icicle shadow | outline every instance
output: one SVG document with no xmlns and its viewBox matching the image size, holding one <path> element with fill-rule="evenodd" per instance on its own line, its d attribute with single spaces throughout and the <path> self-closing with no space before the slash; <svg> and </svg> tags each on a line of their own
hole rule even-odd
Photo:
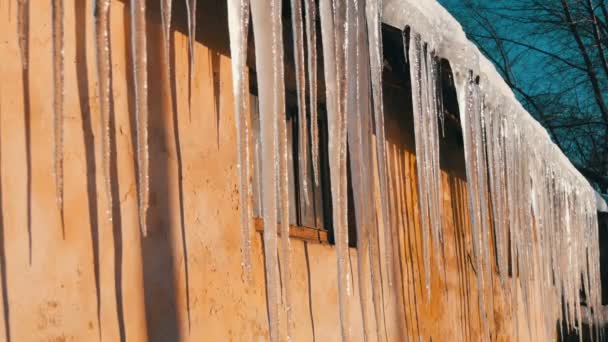
<svg viewBox="0 0 608 342">
<path fill-rule="evenodd" d="M 28 242 L 28 250 L 29 264 L 32 265 L 33 244 L 32 229 L 32 158 L 31 135 L 31 110 L 30 87 L 29 60 L 29 0 L 19 0 L 18 5 L 18 14 L 17 23 L 18 27 L 19 43 L 22 65 L 22 88 L 24 116 L 24 127 L 26 155 L 26 202 L 26 211 Z"/>
<path fill-rule="evenodd" d="M 7 272 L 6 268 L 7 266 L 5 248 L 5 236 L 3 215 L 2 204 L 3 201 L 0 199 L 0 258 L 1 276 L 2 296 L 3 308 L 4 322 L 5 338 L 7 342 L 11 342 L 10 312 L 9 299 Z M 0 197 L 2 197 L 2 191 L 0 188 Z"/>
<path fill-rule="evenodd" d="M 189 258 L 186 235 L 185 212 L 184 186 L 183 181 L 183 168 L 182 147 L 180 139 L 179 119 L 179 115 L 177 107 L 177 80 L 175 68 L 176 60 L 175 51 L 176 51 L 174 35 L 170 35 L 170 55 L 164 57 L 169 59 L 167 60 L 169 73 L 168 77 L 171 96 L 171 105 L 173 124 L 173 132 L 177 163 L 178 181 L 180 220 L 182 250 L 184 257 L 184 269 L 187 312 L 188 324 L 189 332 L 191 329 L 191 312 L 190 303 L 189 270 Z"/>
<path fill-rule="evenodd" d="M 76 58 L 76 75 L 78 86 L 80 110 L 83 134 L 83 140 L 85 149 L 86 171 L 86 180 L 90 229 L 92 246 L 95 288 L 97 321 L 99 332 L 99 339 L 101 342 L 102 337 L 101 320 L 101 302 L 99 272 L 99 226 L 97 191 L 95 149 L 94 130 L 91 118 L 91 111 L 88 88 L 89 82 L 89 78 L 87 66 L 87 29 L 87 19 L 89 15 L 86 2 L 75 1 L 74 4 L 75 15 L 74 30 L 76 38 L 75 42 Z"/>
<path fill-rule="evenodd" d="M 260 232 L 261 249 L 263 254 L 266 255 L 266 247 L 265 240 L 263 234 L 263 232 Z M 265 262 L 263 263 L 264 269 L 264 283 L 267 284 L 268 282 L 268 274 L 267 263 Z M 270 304 L 268 300 L 265 301 L 266 307 L 266 316 L 269 321 L 271 316 L 270 311 Z M 267 299 L 269 295 L 269 286 L 264 286 L 264 290 L 265 296 Z"/>
<path fill-rule="evenodd" d="M 182 341 L 182 336 L 179 326 L 176 283 L 174 276 L 178 273 L 174 268 L 176 264 L 175 260 L 179 252 L 173 249 L 172 232 L 175 227 L 171 224 L 173 208 L 170 203 L 171 192 L 169 182 L 169 165 L 170 159 L 167 153 L 162 152 L 171 149 L 168 145 L 174 143 L 169 138 L 174 130 L 171 126 L 173 116 L 162 112 L 167 108 L 171 108 L 171 104 L 166 104 L 167 98 L 163 88 L 168 84 L 169 80 L 163 80 L 162 62 L 164 51 L 159 44 L 149 44 L 148 49 L 148 71 L 151 79 L 162 80 L 155 86 L 149 87 L 150 99 L 160 99 L 158 105 L 152 107 L 149 124 L 155 138 L 150 141 L 150 192 L 153 208 L 153 215 L 148 214 L 149 234 L 142 242 L 142 252 L 147 324 L 150 341 Z M 162 32 L 157 25 L 151 25 L 147 33 L 150 41 L 162 41 Z M 174 275 L 159 280 L 158 274 Z M 162 324 L 153 324 L 158 321 Z M 158 295 L 159 289 L 162 294 Z"/>
<path fill-rule="evenodd" d="M 178 322 L 177 302 L 174 275 L 178 272 L 174 270 L 176 252 L 172 247 L 172 209 L 166 195 L 170 195 L 169 180 L 169 157 L 165 151 L 169 149 L 169 138 L 173 129 L 167 115 L 162 112 L 166 108 L 171 108 L 162 92 L 164 81 L 150 84 L 147 100 L 155 104 L 149 107 L 149 129 L 154 132 L 154 139 L 150 139 L 150 173 L 149 178 L 151 210 L 147 210 L 146 219 L 148 226 L 147 237 L 141 239 L 141 249 L 144 301 L 148 341 L 182 341 L 182 336 Z M 147 49 L 148 59 L 147 68 L 150 80 L 163 80 L 164 72 L 160 66 L 164 52 L 163 44 L 148 44 Z M 162 42 L 162 29 L 159 16 L 148 15 L 149 24 L 146 34 L 150 41 Z M 125 49 L 127 63 L 126 76 L 128 89 L 135 89 L 133 84 L 131 42 L 127 39 Z M 136 117 L 129 115 L 129 125 L 133 149 L 137 147 Z M 125 7 L 124 20 L 125 34 L 128 38 L 131 34 L 130 8 Z M 135 113 L 135 100 L 131 93 L 128 98 L 129 113 Z M 135 152 L 133 154 L 136 175 L 139 174 Z"/>
<path fill-rule="evenodd" d="M 304 253 L 306 265 L 307 280 L 309 313 L 310 317 L 311 326 L 313 339 L 311 341 L 316 342 L 315 320 L 314 318 L 313 307 L 312 284 L 312 275 L 310 267 L 310 259 L 308 249 L 308 243 L 304 241 Z"/>
<path fill-rule="evenodd" d="M 2 173 L 0 168 L 0 281 L 2 298 L 4 323 L 4 334 L 6 342 L 11 342 L 10 311 L 7 272 L 7 268 L 5 245 L 5 232 L 3 204 L 3 198 Z M 0 95 L 0 132 L 1 130 L 1 124 L 2 102 L 1 93 Z M 2 160 L 2 156 L 1 152 L 2 148 L 2 142 L 0 137 L 0 163 Z"/>
<path fill-rule="evenodd" d="M 120 342 L 126 342 L 126 333 L 124 315 L 122 287 L 122 278 L 123 274 L 122 267 L 123 248 L 122 239 L 122 217 L 120 205 L 120 197 L 118 169 L 118 161 L 116 139 L 116 133 L 113 89 L 111 86 L 110 91 L 110 130 L 110 178 L 112 202 L 116 204 L 112 208 L 112 235 L 114 247 L 114 270 L 115 274 L 114 279 L 115 301 L 118 327 Z M 110 56 L 111 54 L 111 46 L 110 48 Z"/>
</svg>

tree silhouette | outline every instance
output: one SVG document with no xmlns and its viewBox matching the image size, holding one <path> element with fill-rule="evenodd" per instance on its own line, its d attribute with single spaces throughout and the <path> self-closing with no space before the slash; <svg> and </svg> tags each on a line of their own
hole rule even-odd
<svg viewBox="0 0 608 342">
<path fill-rule="evenodd" d="M 608 10 L 604 0 L 515 0 L 503 1 L 469 0 L 461 1 L 440 0 L 459 20 L 468 36 L 493 63 L 528 111 L 546 128 L 554 141 L 595 188 L 604 194 L 608 194 L 608 104 L 607 100 L 608 78 Z"/>
</svg>

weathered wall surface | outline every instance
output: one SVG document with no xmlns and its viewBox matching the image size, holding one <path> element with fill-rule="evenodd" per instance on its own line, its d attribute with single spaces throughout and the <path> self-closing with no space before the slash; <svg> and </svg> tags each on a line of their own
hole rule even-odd
<svg viewBox="0 0 608 342">
<path fill-rule="evenodd" d="M 157 13 L 152 8 L 149 25 L 150 185 L 149 236 L 141 238 L 137 222 L 134 104 L 132 88 L 129 9 L 122 1 L 111 2 L 111 47 L 113 71 L 112 189 L 114 205 L 113 222 L 108 222 L 100 155 L 100 130 L 91 1 L 66 0 L 65 48 L 65 224 L 62 228 L 56 202 L 53 169 L 52 52 L 50 2 L 30 1 L 29 69 L 22 71 L 16 28 L 17 1 L 1 0 L 0 5 L 0 107 L 1 177 L 0 258 L 2 294 L 0 340 L 31 341 L 260 341 L 268 339 L 262 246 L 259 234 L 253 240 L 253 280 L 247 283 L 240 265 L 240 240 L 237 172 L 230 61 L 223 49 L 208 41 L 208 33 L 220 41 L 227 39 L 224 2 L 207 1 L 199 19 L 201 41 L 196 46 L 192 109 L 188 108 L 188 64 L 187 37 L 176 30 L 171 59 L 173 69 L 168 80 L 163 71 L 162 37 Z M 383 277 L 392 272 L 393 283 L 384 282 L 386 324 L 379 325 L 379 334 L 393 340 L 405 340 L 407 336 L 433 336 L 433 340 L 480 340 L 480 323 L 466 205 L 462 150 L 453 136 L 442 145 L 444 201 L 445 261 L 441 269 L 433 268 L 432 299 L 426 300 L 417 213 L 413 138 L 406 94 L 386 88 L 393 219 L 396 223 L 393 246 L 400 257 L 392 270 L 383 269 Z M 292 240 L 293 340 L 298 341 L 336 341 L 339 337 L 335 252 L 332 246 Z M 499 337 L 512 340 L 529 339 L 521 303 L 518 328 L 508 311 L 511 301 L 495 276 L 493 280 L 494 297 L 492 329 Z M 355 280 L 350 326 L 355 335 L 363 338 Z M 356 280 L 356 250 L 351 250 L 351 262 Z M 532 307 L 532 327 L 542 319 Z M 512 336 L 518 330 L 521 338 Z"/>
</svg>

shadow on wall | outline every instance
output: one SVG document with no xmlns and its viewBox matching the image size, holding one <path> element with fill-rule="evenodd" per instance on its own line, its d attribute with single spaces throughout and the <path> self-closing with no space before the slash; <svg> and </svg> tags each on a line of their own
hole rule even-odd
<svg viewBox="0 0 608 342">
<path fill-rule="evenodd" d="M 166 87 L 172 84 L 163 70 L 165 59 L 162 44 L 148 44 L 148 70 L 149 136 L 154 138 L 149 140 L 149 168 L 150 206 L 147 211 L 148 235 L 141 239 L 141 247 L 145 311 L 148 341 L 182 341 L 177 308 L 177 293 L 173 276 L 177 273 L 174 269 L 176 251 L 173 250 L 172 231 L 176 227 L 172 226 L 172 209 L 170 205 L 169 173 L 168 146 L 172 143 L 169 139 L 173 122 L 172 117 L 165 114 L 173 108 L 170 97 L 165 92 Z M 162 42 L 162 31 L 157 10 L 152 18 L 149 10 L 147 36 L 148 42 Z M 135 117 L 130 115 L 132 146 L 137 146 L 135 139 L 137 137 Z M 125 7 L 124 26 L 128 38 L 131 34 L 129 8 Z M 127 39 L 125 48 L 127 61 L 133 61 L 130 43 Z M 135 113 L 134 93 L 128 96 L 130 113 Z M 128 77 L 129 91 L 134 89 L 133 79 Z M 127 74 L 132 75 L 132 63 L 128 63 Z M 136 175 L 140 174 L 136 166 Z M 154 79 L 158 82 L 149 82 Z M 134 159 L 134 165 L 138 164 Z"/>
<path fill-rule="evenodd" d="M 149 341 L 180 341 L 182 337 L 179 330 L 175 281 L 170 275 L 177 274 L 174 269 L 175 260 L 184 253 L 188 323 L 190 324 L 190 301 L 188 287 L 188 258 L 184 218 L 181 151 L 176 103 L 176 83 L 174 71 L 165 69 L 167 59 L 175 60 L 175 55 L 165 56 L 161 44 L 148 44 L 148 71 L 150 80 L 163 80 L 156 86 L 149 87 L 150 117 L 149 127 L 154 139 L 150 141 L 150 170 L 151 206 L 148 212 L 150 225 L 148 238 L 142 238 L 142 250 L 145 308 Z M 99 215 L 97 173 L 98 167 L 95 156 L 95 134 L 99 128 L 93 125 L 90 98 L 97 98 L 89 93 L 90 75 L 96 72 L 88 69 L 88 65 L 95 65 L 87 57 L 87 46 L 93 46 L 87 39 L 91 21 L 89 3 L 81 1 L 74 1 L 75 60 L 80 114 L 82 119 L 82 135 L 85 157 L 87 202 L 89 214 L 88 221 L 90 227 L 97 321 L 101 341 L 101 312 L 99 222 L 106 219 L 105 215 Z M 120 340 L 126 341 L 122 280 L 123 237 L 118 178 L 118 162 L 113 101 L 111 105 L 110 134 L 111 148 L 110 157 L 112 212 L 112 234 L 114 257 L 116 313 Z M 25 64 L 22 70 L 24 120 L 26 149 L 26 209 L 29 263 L 32 264 L 32 168 L 30 82 L 30 71 Z M 167 150 L 173 144 L 178 152 L 178 172 L 181 233 L 183 250 L 173 250 L 173 221 L 168 198 L 170 179 Z M 11 342 L 11 327 L 5 245 L 5 230 L 2 203 L 2 183 L 0 178 L 0 282 L 2 294 L 5 340 Z M 19 8 L 24 39 L 20 44 L 22 57 L 26 63 L 29 59 L 29 7 L 26 1 L 24 7 Z M 132 71 L 130 64 L 126 67 L 129 92 L 127 97 L 131 122 L 131 135 L 135 146 L 135 135 Z M 150 11 L 148 41 L 163 41 L 159 21 L 158 11 Z M 126 37 L 130 36 L 129 6 L 125 6 L 125 23 Z M 126 61 L 132 61 L 130 42 L 127 38 Z M 220 120 L 218 107 L 216 121 Z M 219 98 L 219 90 L 214 95 Z M 3 101 L 0 97 L 0 110 Z M 172 116 L 164 115 L 170 111 Z"/>
<path fill-rule="evenodd" d="M 83 140 L 85 149 L 86 171 L 86 184 L 88 201 L 89 223 L 91 234 L 94 268 L 96 308 L 97 316 L 97 323 L 100 328 L 101 325 L 101 313 L 99 269 L 99 232 L 98 224 L 99 220 L 98 213 L 96 170 L 94 130 L 93 123 L 91 119 L 91 109 L 89 101 L 90 97 L 88 92 L 89 84 L 87 53 L 87 42 L 86 31 L 81 28 L 86 27 L 89 14 L 85 2 L 74 1 L 75 9 L 74 31 L 76 39 L 75 43 L 76 57 L 76 73 L 78 85 L 78 92 L 82 120 Z M 99 329 L 99 337 L 101 341 L 101 330 Z"/>
<path fill-rule="evenodd" d="M 3 307 L 4 327 L 4 337 L 7 342 L 11 342 L 9 295 L 8 288 L 6 253 L 5 250 L 5 229 L 3 209 L 3 193 L 1 168 L 0 171 L 0 281 Z M 0 114 L 2 107 L 2 99 L 0 94 Z M 2 150 L 2 142 L 0 137 L 0 151 Z M 1 160 L 1 151 L 0 153 L 0 162 Z"/>
</svg>

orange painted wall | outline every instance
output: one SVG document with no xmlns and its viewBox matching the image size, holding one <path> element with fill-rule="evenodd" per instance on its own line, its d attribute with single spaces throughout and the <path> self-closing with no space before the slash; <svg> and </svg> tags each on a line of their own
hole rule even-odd
<svg viewBox="0 0 608 342">
<path fill-rule="evenodd" d="M 53 114 L 51 14 L 50 2 L 30 1 L 29 69 L 22 71 L 16 27 L 17 1 L 0 0 L 0 152 L 1 187 L 0 258 L 2 285 L 0 340 L 25 341 L 262 341 L 268 339 L 262 247 L 259 233 L 253 239 L 253 280 L 247 283 L 240 265 L 240 243 L 238 187 L 230 62 L 227 52 L 226 10 L 224 1 L 204 1 L 200 13 L 192 108 L 188 111 L 188 64 L 187 37 L 175 30 L 172 57 L 173 70 L 169 79 L 162 72 L 163 53 L 158 13 L 151 4 L 149 24 L 150 184 L 149 236 L 142 238 L 138 229 L 134 134 L 134 101 L 131 78 L 128 6 L 122 1 L 112 1 L 111 30 L 114 107 L 112 168 L 113 222 L 108 222 L 100 155 L 100 130 L 91 1 L 65 0 L 65 82 L 65 224 L 62 228 L 55 198 L 55 182 L 53 172 Z M 442 274 L 433 267 L 432 300 L 425 301 L 417 208 L 411 117 L 401 89 L 386 87 L 387 128 L 395 228 L 394 245 L 400 256 L 393 270 L 383 269 L 386 324 L 378 326 L 381 338 L 398 342 L 419 335 L 435 340 L 480 340 L 480 325 L 466 205 L 466 190 L 462 168 L 462 151 L 455 138 L 448 138 L 442 146 L 443 163 L 444 215 L 446 263 Z M 293 341 L 335 341 L 339 339 L 335 252 L 333 246 L 292 240 Z M 517 322 L 509 312 L 510 298 L 494 277 L 494 296 L 492 331 L 505 340 L 544 340 L 533 328 L 541 319 L 541 296 L 531 310 L 533 339 L 529 337 L 521 303 Z M 362 328 L 355 280 L 351 309 L 353 335 L 362 340 Z M 356 280 L 356 250 L 352 249 L 351 262 Z M 394 274 L 390 286 L 385 276 Z"/>
</svg>

